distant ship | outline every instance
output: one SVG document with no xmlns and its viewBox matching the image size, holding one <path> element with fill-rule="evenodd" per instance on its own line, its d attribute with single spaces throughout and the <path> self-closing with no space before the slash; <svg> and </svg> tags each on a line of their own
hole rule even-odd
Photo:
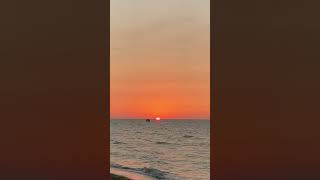
<svg viewBox="0 0 320 180">
<path fill-rule="evenodd" d="M 146 122 L 150 122 L 150 119 L 146 119 Z"/>
</svg>

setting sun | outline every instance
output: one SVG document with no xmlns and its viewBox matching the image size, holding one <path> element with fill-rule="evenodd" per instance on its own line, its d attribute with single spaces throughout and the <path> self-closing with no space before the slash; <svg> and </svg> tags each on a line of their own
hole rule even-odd
<svg viewBox="0 0 320 180">
<path fill-rule="evenodd" d="M 160 117 L 156 117 L 157 122 L 158 121 L 161 120 Z"/>
</svg>

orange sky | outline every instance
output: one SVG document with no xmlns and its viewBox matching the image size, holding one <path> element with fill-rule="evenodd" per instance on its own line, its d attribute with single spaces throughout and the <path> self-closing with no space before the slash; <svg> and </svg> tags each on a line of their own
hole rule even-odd
<svg viewBox="0 0 320 180">
<path fill-rule="evenodd" d="M 153 118 L 157 116 L 164 118 L 209 118 L 210 106 L 210 95 L 209 88 L 210 84 L 209 73 L 210 57 L 209 0 L 164 0 L 160 1 L 152 0 L 111 0 L 111 7 L 111 93 L 111 118 Z"/>
</svg>

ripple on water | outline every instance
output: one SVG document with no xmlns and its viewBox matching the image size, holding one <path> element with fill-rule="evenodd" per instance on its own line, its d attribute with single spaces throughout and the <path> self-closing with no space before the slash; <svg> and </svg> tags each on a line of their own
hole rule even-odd
<svg viewBox="0 0 320 180">
<path fill-rule="evenodd" d="M 114 162 L 123 166 L 125 170 L 136 171 L 150 177 L 166 179 L 171 179 L 168 177 L 174 177 L 173 179 L 194 180 L 192 179 L 203 180 L 210 179 L 210 141 L 210 121 L 204 121 L 170 121 L 155 123 L 145 123 L 145 121 L 131 120 L 126 120 L 120 121 L 112 120 L 110 126 L 111 140 L 111 162 Z M 163 177 L 155 177 L 150 174 L 160 174 L 164 172 Z"/>
</svg>

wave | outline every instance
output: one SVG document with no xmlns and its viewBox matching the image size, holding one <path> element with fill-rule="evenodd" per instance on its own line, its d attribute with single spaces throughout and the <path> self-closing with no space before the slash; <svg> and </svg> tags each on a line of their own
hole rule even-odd
<svg viewBox="0 0 320 180">
<path fill-rule="evenodd" d="M 157 142 L 155 143 L 157 144 L 172 144 L 168 142 L 159 141 Z"/>
<path fill-rule="evenodd" d="M 190 138 L 194 136 L 189 135 L 185 135 L 182 137 L 186 138 Z"/>
<path fill-rule="evenodd" d="M 169 174 L 171 173 L 163 171 L 162 171 L 158 169 L 152 168 L 146 168 L 148 167 L 140 168 L 136 168 L 123 166 L 119 164 L 112 163 L 111 166 L 111 168 L 116 168 L 129 171 L 130 172 L 136 173 L 144 175 L 161 180 L 177 180 L 176 178 Z"/>
<path fill-rule="evenodd" d="M 126 143 L 118 141 L 114 141 L 113 144 L 126 144 Z"/>
</svg>

